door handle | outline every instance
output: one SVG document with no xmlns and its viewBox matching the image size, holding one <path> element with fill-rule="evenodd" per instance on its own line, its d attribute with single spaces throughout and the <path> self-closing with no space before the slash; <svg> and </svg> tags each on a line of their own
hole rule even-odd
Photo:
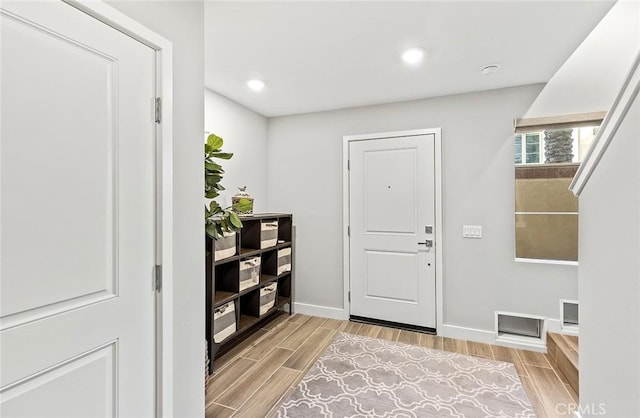
<svg viewBox="0 0 640 418">
<path fill-rule="evenodd" d="M 433 240 L 425 240 L 425 242 L 418 242 L 418 245 L 424 245 L 428 248 L 434 247 L 433 246 Z"/>
</svg>

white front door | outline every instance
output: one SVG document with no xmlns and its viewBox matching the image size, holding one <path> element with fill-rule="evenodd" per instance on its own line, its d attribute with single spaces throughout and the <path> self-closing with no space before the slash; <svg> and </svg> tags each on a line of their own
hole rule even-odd
<svg viewBox="0 0 640 418">
<path fill-rule="evenodd" d="M 155 235 L 154 175 L 155 163 L 153 103 L 155 79 L 155 51 L 63 2 L 5 2 L 0 3 L 1 114 L 0 173 L 0 417 L 150 417 L 155 415 L 155 314 L 153 278 Z"/>
<path fill-rule="evenodd" d="M 436 328 L 435 283 L 435 261 L 434 230 L 435 226 L 434 175 L 435 134 L 356 140 L 349 141 L 349 214 L 350 236 L 349 252 L 350 262 L 350 315 L 430 328 Z"/>
</svg>

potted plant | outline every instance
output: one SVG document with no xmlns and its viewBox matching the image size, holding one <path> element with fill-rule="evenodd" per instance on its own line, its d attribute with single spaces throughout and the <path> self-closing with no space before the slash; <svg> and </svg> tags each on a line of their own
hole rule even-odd
<svg viewBox="0 0 640 418">
<path fill-rule="evenodd" d="M 216 240 L 222 238 L 226 233 L 237 232 L 242 228 L 242 223 L 238 215 L 233 211 L 231 207 L 223 208 L 217 203 L 215 199 L 225 188 L 220 184 L 224 171 L 220 165 L 213 159 L 230 160 L 234 154 L 222 152 L 223 139 L 214 134 L 210 134 L 207 138 L 205 145 L 205 156 L 204 160 L 205 176 L 205 199 L 211 199 L 205 207 L 205 226 L 207 235 Z"/>
</svg>

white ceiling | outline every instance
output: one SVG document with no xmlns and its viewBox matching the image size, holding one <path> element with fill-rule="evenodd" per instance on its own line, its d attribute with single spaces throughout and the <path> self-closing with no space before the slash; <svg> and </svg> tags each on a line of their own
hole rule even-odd
<svg viewBox="0 0 640 418">
<path fill-rule="evenodd" d="M 397 1 L 317 2 L 280 2 L 206 1 L 205 6 L 205 86 L 268 117 L 401 101 L 548 81 L 556 71 L 613 5 L 612 1 L 480 1 L 466 2 L 444 1 L 402 2 Z M 399 57 L 405 47 L 423 47 L 427 54 L 423 64 L 415 68 L 407 67 Z M 260 78 L 268 84 L 259 94 L 249 90 L 245 83 L 248 78 Z M 488 76 L 480 73 L 480 68 L 493 62 L 502 66 L 498 72 Z"/>
</svg>

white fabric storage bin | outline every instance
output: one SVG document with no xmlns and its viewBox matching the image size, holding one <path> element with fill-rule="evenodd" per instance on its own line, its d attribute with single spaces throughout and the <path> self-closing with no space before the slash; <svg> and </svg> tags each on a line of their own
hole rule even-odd
<svg viewBox="0 0 640 418">
<path fill-rule="evenodd" d="M 260 289 L 260 315 L 263 315 L 271 309 L 275 304 L 276 293 L 277 287 L 277 282 L 273 283 Z"/>
<path fill-rule="evenodd" d="M 259 283 L 261 261 L 260 256 L 240 261 L 239 282 L 239 291 L 243 290 L 256 285 Z"/>
<path fill-rule="evenodd" d="M 214 241 L 214 246 L 215 250 L 214 259 L 216 261 L 231 257 L 236 254 L 236 232 L 224 232 L 222 237 Z"/>
<path fill-rule="evenodd" d="M 291 248 L 286 248 L 278 250 L 278 263 L 277 274 L 280 275 L 286 272 L 291 272 L 291 262 L 292 264 L 291 255 Z"/>
<path fill-rule="evenodd" d="M 235 301 L 231 301 L 214 309 L 214 342 L 219 343 L 228 337 L 236 331 Z"/>
<path fill-rule="evenodd" d="M 271 220 L 269 221 L 261 221 L 261 243 L 260 248 L 263 249 L 271 247 L 277 245 L 278 229 L 278 220 Z"/>
</svg>

